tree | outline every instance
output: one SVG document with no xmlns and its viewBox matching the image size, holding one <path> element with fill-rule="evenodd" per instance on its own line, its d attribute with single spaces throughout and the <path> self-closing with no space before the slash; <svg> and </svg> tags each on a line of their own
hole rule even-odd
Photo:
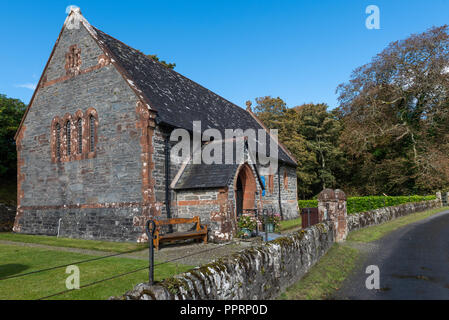
<svg viewBox="0 0 449 320">
<path fill-rule="evenodd" d="M 317 180 L 313 188 L 315 194 L 326 188 L 333 188 L 337 187 L 337 176 L 344 171 L 345 163 L 344 155 L 338 144 L 338 142 L 342 127 L 335 111 L 327 112 L 328 106 L 325 104 L 315 104 L 309 103 L 294 108 L 297 113 L 298 121 L 301 124 L 298 129 L 300 134 L 305 138 L 307 149 L 316 156 L 317 166 L 313 169 L 316 173 Z"/>
<path fill-rule="evenodd" d="M 149 54 L 151 55 L 146 55 L 146 57 L 151 59 L 157 62 L 158 62 L 166 67 L 170 69 L 174 69 L 176 66 L 176 64 L 174 63 L 167 63 L 166 61 L 162 60 L 156 55 L 153 55 Z"/>
<path fill-rule="evenodd" d="M 278 129 L 278 138 L 296 158 L 298 162 L 297 172 L 298 182 L 298 192 L 301 198 L 305 198 L 311 196 L 313 192 L 311 187 L 317 178 L 313 169 L 316 165 L 316 158 L 314 154 L 307 149 L 305 140 L 299 131 L 300 124 L 295 110 L 287 108 L 286 103 L 280 98 L 274 98 L 267 96 L 265 97 L 256 98 L 255 112 L 259 119 L 270 129 Z"/>
<path fill-rule="evenodd" d="M 370 62 L 354 71 L 349 82 L 338 87 L 341 114 L 344 125 L 341 142 L 350 160 L 353 172 L 352 185 L 356 185 L 362 193 L 381 194 L 379 193 L 401 194 L 414 192 L 425 193 L 448 187 L 449 183 L 449 37 L 447 26 L 433 28 L 421 34 L 415 34 L 404 40 L 393 42 Z"/>
<path fill-rule="evenodd" d="M 8 98 L 4 95 L 0 94 L 0 177 L 8 177 L 16 175 L 16 150 L 14 137 L 20 123 L 26 107 L 24 103 L 17 99 Z"/>
</svg>

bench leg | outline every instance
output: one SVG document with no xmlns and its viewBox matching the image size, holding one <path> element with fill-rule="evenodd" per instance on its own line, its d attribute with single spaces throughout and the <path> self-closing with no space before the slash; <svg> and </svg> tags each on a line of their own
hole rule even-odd
<svg viewBox="0 0 449 320">
<path fill-rule="evenodd" d="M 159 240 L 157 236 L 153 241 L 154 246 L 157 251 L 159 250 Z"/>
<path fill-rule="evenodd" d="M 204 235 L 203 240 L 204 243 L 207 244 L 207 235 L 208 234 Z"/>
</svg>

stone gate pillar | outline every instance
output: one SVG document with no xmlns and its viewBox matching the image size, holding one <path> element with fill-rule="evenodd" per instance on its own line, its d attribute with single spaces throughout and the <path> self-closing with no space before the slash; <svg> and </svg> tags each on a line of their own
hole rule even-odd
<svg viewBox="0 0 449 320">
<path fill-rule="evenodd" d="M 440 203 L 441 206 L 443 206 L 443 201 L 442 194 L 439 190 L 437 193 L 436 191 L 436 198 Z"/>
<path fill-rule="evenodd" d="M 335 236 L 335 240 L 338 242 L 344 241 L 348 235 L 347 218 L 346 196 L 343 191 L 338 189 L 334 190 L 330 189 L 324 189 L 318 196 L 318 205 L 319 221 L 321 222 L 329 220 L 334 224 Z"/>
</svg>

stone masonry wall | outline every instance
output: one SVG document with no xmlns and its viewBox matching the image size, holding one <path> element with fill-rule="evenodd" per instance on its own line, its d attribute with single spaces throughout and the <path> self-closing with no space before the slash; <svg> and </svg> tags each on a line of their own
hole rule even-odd
<svg viewBox="0 0 449 320">
<path fill-rule="evenodd" d="M 156 202 L 160 205 L 161 211 L 161 216 L 166 218 L 167 214 L 165 203 L 166 199 L 165 190 L 165 183 L 166 185 L 165 176 L 165 139 L 170 136 L 172 130 L 161 126 L 157 126 L 153 138 L 153 144 L 154 148 L 153 161 L 156 164 L 153 172 L 153 176 L 155 180 L 155 192 Z M 171 204 L 171 217 L 178 217 L 176 203 L 176 192 L 170 188 L 169 191 L 169 196 Z M 170 185 L 182 165 L 181 163 L 175 163 L 170 160 L 169 185 Z M 186 216 L 178 216 L 181 217 L 188 217 Z"/>
<path fill-rule="evenodd" d="M 272 178 L 272 190 L 270 190 L 269 176 L 264 176 L 265 180 L 265 196 L 261 197 L 264 208 L 272 208 L 276 213 L 280 213 L 279 204 L 279 186 L 281 193 L 281 202 L 284 219 L 288 220 L 298 218 L 297 188 L 297 181 L 296 168 L 288 166 L 284 166 L 280 165 L 280 185 L 278 179 L 278 173 L 274 174 Z M 284 171 L 286 171 L 287 179 L 287 188 L 285 188 L 284 181 Z"/>
<path fill-rule="evenodd" d="M 44 83 L 38 91 L 24 123 L 20 136 L 19 173 L 19 205 L 15 231 L 34 234 L 56 234 L 59 217 L 62 218 L 61 234 L 67 236 L 116 240 L 136 240 L 138 232 L 142 232 L 141 227 L 134 227 L 128 222 L 141 212 L 139 206 L 142 202 L 142 170 L 140 137 L 142 132 L 136 126 L 138 119 L 136 112 L 137 97 L 112 63 L 100 64 L 101 57 L 105 55 L 83 26 L 79 29 L 64 30 L 46 72 L 43 77 Z M 96 154 L 95 158 L 52 163 L 50 142 L 52 118 L 73 115 L 80 109 L 83 113 L 89 108 L 94 108 L 98 114 L 98 120 Z M 73 44 L 81 50 L 81 71 L 98 66 L 98 67 L 66 79 L 65 56 Z"/>
<path fill-rule="evenodd" d="M 408 203 L 397 206 L 391 207 L 387 207 L 374 210 L 366 212 L 349 215 L 347 217 L 348 230 L 351 231 L 369 226 L 383 223 L 399 217 L 407 215 L 413 213 L 441 207 L 441 200 L 435 200 L 413 203 Z"/>
<path fill-rule="evenodd" d="M 165 280 L 153 286 L 143 283 L 136 286 L 133 290 L 128 292 L 122 297 L 113 299 L 137 300 L 171 300 L 175 299 L 188 300 L 256 300 L 276 298 L 281 292 L 304 276 L 307 272 L 328 250 L 334 242 L 334 232 L 331 224 L 322 223 L 264 244 L 259 247 L 244 250 L 227 257 L 221 258 L 211 263 Z"/>
</svg>

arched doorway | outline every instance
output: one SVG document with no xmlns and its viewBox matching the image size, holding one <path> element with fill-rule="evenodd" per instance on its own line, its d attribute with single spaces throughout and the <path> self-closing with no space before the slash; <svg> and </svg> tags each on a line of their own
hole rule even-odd
<svg viewBox="0 0 449 320">
<path fill-rule="evenodd" d="M 253 172 L 249 166 L 249 165 L 245 163 L 239 167 L 238 173 L 234 183 L 235 197 L 235 201 L 236 213 L 237 217 L 244 213 L 252 213 L 256 207 L 255 202 L 255 194 L 257 189 L 255 180 Z"/>
</svg>

